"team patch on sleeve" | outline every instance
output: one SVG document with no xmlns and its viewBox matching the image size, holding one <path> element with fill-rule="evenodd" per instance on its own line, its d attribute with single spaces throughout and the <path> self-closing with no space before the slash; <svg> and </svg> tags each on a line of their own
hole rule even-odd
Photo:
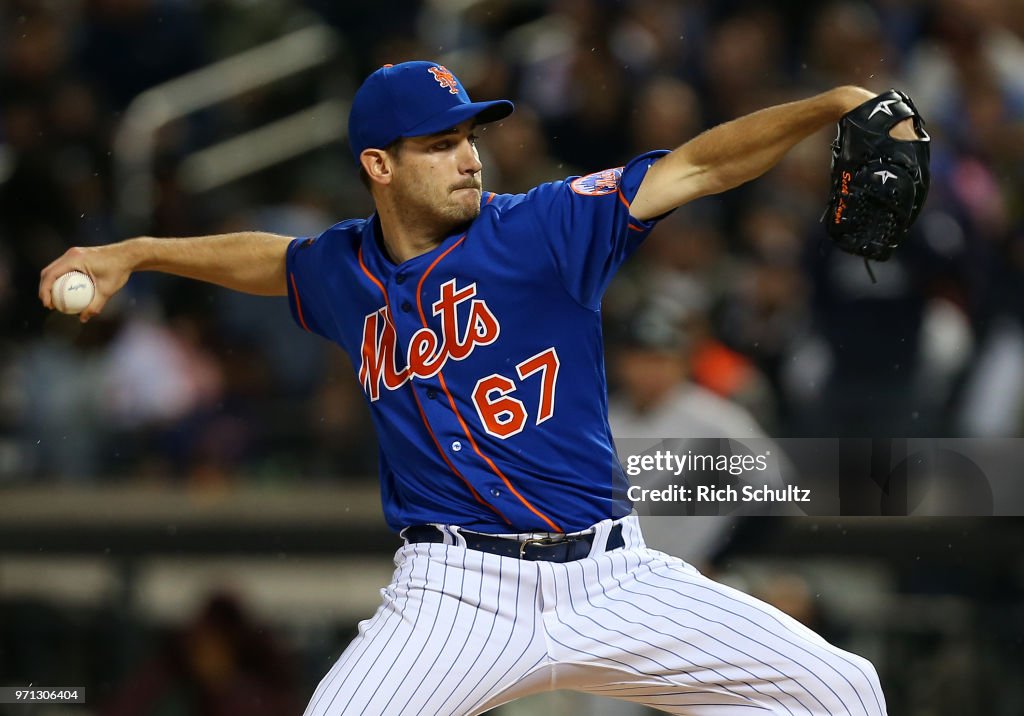
<svg viewBox="0 0 1024 716">
<path fill-rule="evenodd" d="M 600 196 L 609 194 L 617 191 L 622 176 L 623 166 L 593 173 L 576 179 L 570 185 L 575 193 L 586 196 Z"/>
</svg>

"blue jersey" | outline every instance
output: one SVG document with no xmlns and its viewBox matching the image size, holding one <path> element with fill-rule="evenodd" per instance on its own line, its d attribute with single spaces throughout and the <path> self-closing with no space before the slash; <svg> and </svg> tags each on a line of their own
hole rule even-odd
<svg viewBox="0 0 1024 716">
<path fill-rule="evenodd" d="M 629 206 L 649 167 L 667 151 L 644 154 L 623 167 L 542 185 L 520 195 L 483 194 L 480 214 L 468 227 L 445 238 L 436 248 L 396 266 L 383 250 L 377 217 L 341 222 L 315 238 L 295 239 L 287 250 L 287 278 L 292 315 L 303 328 L 337 343 L 349 354 L 370 407 L 380 446 L 380 477 L 384 514 L 391 529 L 426 523 L 454 524 L 482 532 L 578 531 L 604 519 L 628 515 L 627 480 L 616 457 L 608 423 L 600 301 L 615 271 L 654 226 L 630 217 Z"/>
</svg>

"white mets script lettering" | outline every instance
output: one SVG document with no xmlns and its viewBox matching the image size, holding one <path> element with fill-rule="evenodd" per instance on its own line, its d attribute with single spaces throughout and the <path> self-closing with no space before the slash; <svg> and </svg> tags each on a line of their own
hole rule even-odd
<svg viewBox="0 0 1024 716">
<path fill-rule="evenodd" d="M 372 402 L 379 399 L 381 386 L 389 390 L 396 390 L 411 378 L 428 378 L 438 373 L 449 359 L 458 361 L 467 358 L 476 347 L 493 343 L 500 335 L 500 324 L 483 300 L 474 298 L 477 292 L 475 282 L 458 289 L 454 278 L 440 286 L 440 298 L 431 305 L 432 314 L 440 318 L 440 336 L 428 327 L 419 328 L 409 340 L 404 367 L 398 367 L 396 331 L 389 307 L 385 305 L 376 311 L 365 316 L 364 321 L 359 378 L 364 390 Z M 468 316 L 464 326 L 459 324 L 458 305 L 470 301 Z"/>
</svg>

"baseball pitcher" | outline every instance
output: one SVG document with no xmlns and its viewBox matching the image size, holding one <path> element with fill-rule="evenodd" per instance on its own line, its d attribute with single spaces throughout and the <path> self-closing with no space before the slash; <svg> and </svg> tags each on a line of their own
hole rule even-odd
<svg viewBox="0 0 1024 716">
<path fill-rule="evenodd" d="M 369 218 L 343 221 L 313 237 L 291 238 L 255 232 L 183 239 L 136 238 L 109 246 L 72 249 L 41 272 L 40 299 L 49 307 L 53 280 L 74 268 L 90 274 L 97 291 L 81 320 L 97 314 L 134 271 L 158 270 L 255 294 L 287 296 L 297 326 L 337 343 L 351 356 L 379 438 L 381 495 L 387 522 L 403 539 L 382 603 L 312 694 L 306 716 L 475 714 L 540 690 L 571 689 L 632 701 L 675 714 L 726 716 L 759 712 L 797 716 L 882 716 L 886 704 L 874 669 L 866 660 L 836 648 L 799 623 L 762 602 L 706 578 L 685 562 L 645 546 L 609 432 L 600 314 L 601 297 L 613 275 L 662 217 L 684 203 L 734 187 L 766 172 L 797 142 L 829 124 L 841 122 L 834 154 L 832 195 L 823 221 L 841 248 L 878 261 L 887 258 L 914 219 L 927 191 L 927 138 L 910 99 L 895 91 L 880 96 L 849 86 L 752 114 L 713 128 L 672 151 L 650 151 L 621 166 L 549 183 L 515 196 L 485 191 L 474 128 L 512 113 L 510 101 L 472 102 L 453 72 L 434 62 L 408 62 L 375 70 L 354 95 L 349 123 L 350 147 L 377 209 Z"/>
</svg>

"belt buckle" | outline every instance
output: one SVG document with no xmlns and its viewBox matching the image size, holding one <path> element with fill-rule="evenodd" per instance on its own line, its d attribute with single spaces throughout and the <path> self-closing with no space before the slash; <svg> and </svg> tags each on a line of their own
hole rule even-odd
<svg viewBox="0 0 1024 716">
<path fill-rule="evenodd" d="M 552 537 L 545 537 L 541 538 L 535 538 L 524 540 L 519 543 L 519 559 L 525 559 L 525 551 L 529 545 L 534 544 L 545 546 L 558 544 L 564 541 L 564 538 Z"/>
</svg>

